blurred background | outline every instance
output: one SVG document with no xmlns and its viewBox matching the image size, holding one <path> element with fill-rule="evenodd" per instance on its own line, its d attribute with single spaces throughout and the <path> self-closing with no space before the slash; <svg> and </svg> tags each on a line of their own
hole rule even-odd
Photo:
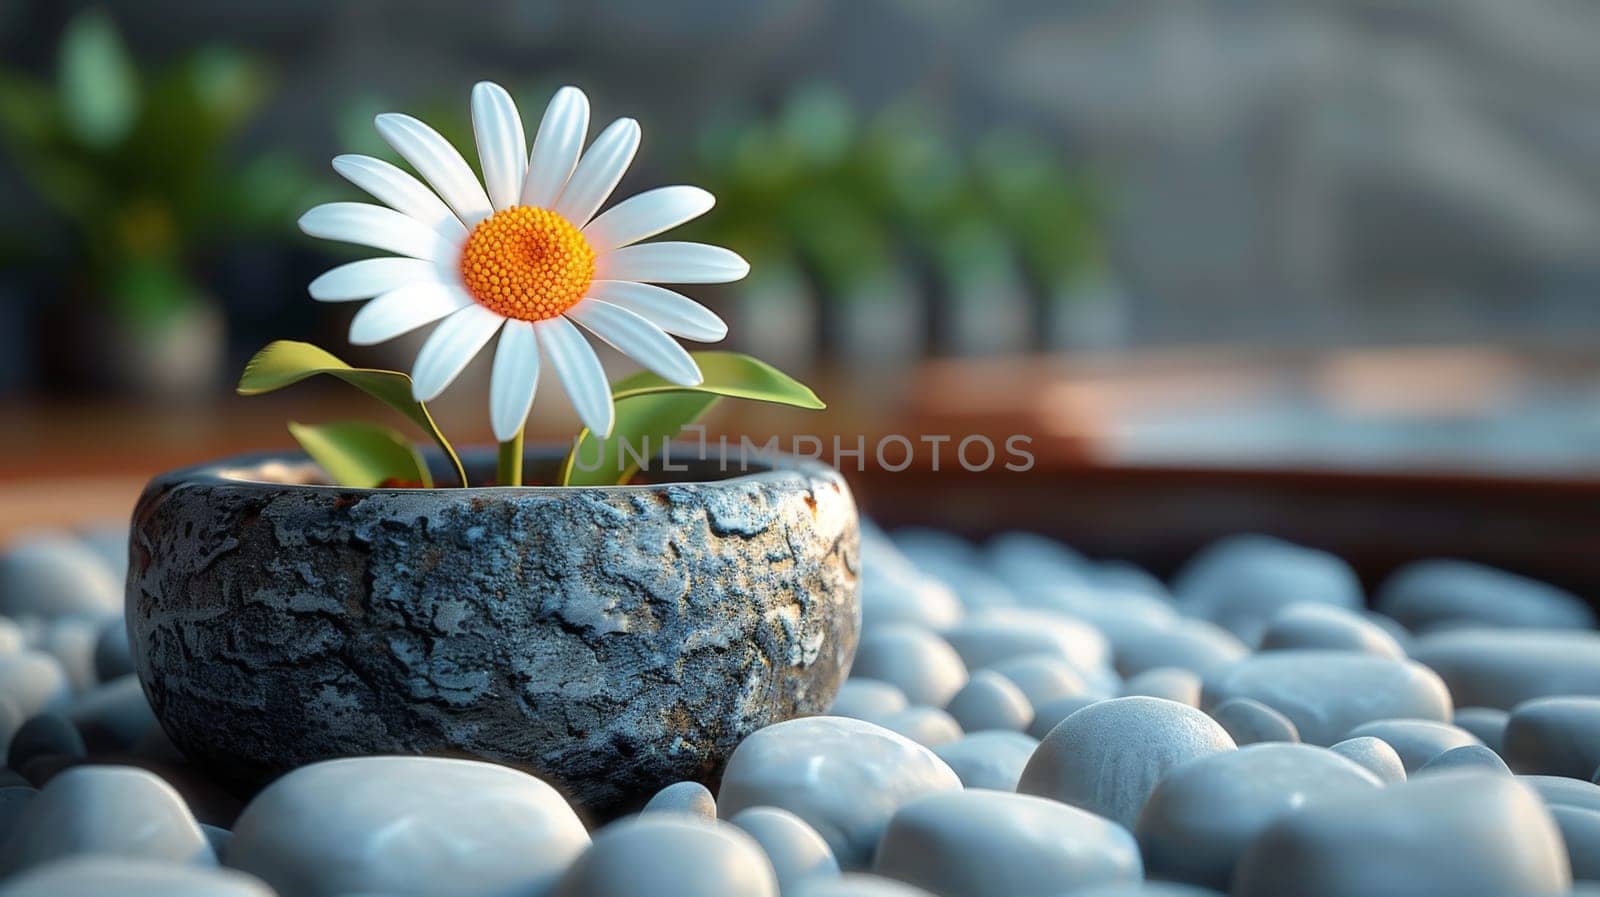
<svg viewBox="0 0 1600 897">
<path fill-rule="evenodd" d="M 869 510 L 889 522 L 935 523 L 974 533 L 1023 525 L 1159 565 L 1219 531 L 1265 529 L 1385 563 L 1399 538 L 1511 564 L 1589 565 L 1600 543 L 1589 520 L 1600 486 L 1600 7 L 1553 0 L 1352 0 L 1318 3 L 1127 0 L 739 0 L 434 3 L 0 1 L 0 482 L 5 524 L 123 512 L 151 472 L 231 451 L 292 445 L 282 421 L 335 418 L 362 401 L 327 383 L 250 401 L 229 394 L 244 359 L 272 338 L 309 339 L 355 362 L 406 369 L 422 336 L 359 352 L 343 342 L 351 308 L 310 302 L 304 285 L 324 269 L 362 254 L 301 237 L 293 220 L 316 201 L 359 198 L 327 165 L 341 151 L 396 158 L 370 127 L 375 112 L 408 111 L 439 127 L 471 160 L 468 91 L 482 77 L 505 83 L 532 120 L 556 86 L 573 82 L 590 93 L 597 122 L 634 115 L 646 139 L 617 196 L 677 181 L 707 186 L 720 204 L 683 236 L 733 246 L 754 265 L 747 282 L 694 292 L 730 321 L 729 347 L 753 353 L 812 383 L 833 406 L 824 417 L 729 404 L 712 429 L 758 436 L 795 431 L 874 442 L 882 434 L 1029 435 L 1038 464 L 1026 474 L 932 472 L 925 457 L 903 474 L 848 471 Z M 434 407 L 457 443 L 487 442 L 486 358 Z M 566 438 L 576 425 L 558 390 L 544 390 L 535 408 L 534 437 Z"/>
</svg>

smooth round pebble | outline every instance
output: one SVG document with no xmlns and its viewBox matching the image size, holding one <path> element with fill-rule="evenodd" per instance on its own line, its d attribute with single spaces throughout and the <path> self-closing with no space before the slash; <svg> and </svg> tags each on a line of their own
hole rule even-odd
<svg viewBox="0 0 1600 897">
<path fill-rule="evenodd" d="M 1571 806 L 1556 805 L 1549 808 L 1565 842 L 1574 880 L 1600 881 L 1600 812 Z"/>
<path fill-rule="evenodd" d="M 42 713 L 64 710 L 71 698 L 71 686 L 61 666 L 53 656 L 42 652 L 27 650 L 0 656 L 0 694 L 10 699 L 25 718 Z"/>
<path fill-rule="evenodd" d="M 7 881 L 0 889 L 2 897 L 281 897 L 255 877 L 231 869 L 188 866 L 150 859 L 102 855 L 86 855 L 59 860 L 30 870 Z"/>
<path fill-rule="evenodd" d="M 1415 773 L 1419 776 L 1436 774 L 1442 772 L 1460 770 L 1473 770 L 1511 776 L 1512 772 L 1503 759 L 1491 749 L 1480 744 L 1467 744 L 1446 750 L 1424 764 Z"/>
<path fill-rule="evenodd" d="M 1509 710 L 1526 701 L 1547 696 L 1600 696 L 1600 632 L 1568 630 L 1518 630 L 1473 628 L 1441 631 L 1418 637 L 1411 645 L 1412 658 L 1434 670 L 1444 680 L 1456 702 L 1463 706 L 1483 706 Z"/>
<path fill-rule="evenodd" d="M 984 668 L 1005 677 L 1019 688 L 1032 707 L 1037 708 L 1046 703 L 1065 697 L 1081 696 L 1088 693 L 1088 687 L 1083 678 L 1069 662 L 1054 654 L 1030 654 L 1005 659 Z"/>
<path fill-rule="evenodd" d="M 559 792 L 533 776 L 496 764 L 445 758 L 383 756 L 333 760 L 301 767 L 277 779 L 253 798 L 234 824 L 227 864 L 258 876 L 282 893 L 306 897 L 329 897 L 362 892 L 463 897 L 495 897 L 515 893 L 542 894 L 589 843 L 589 835 Z"/>
<path fill-rule="evenodd" d="M 68 709 L 67 717 L 83 734 L 85 743 L 95 750 L 123 750 L 132 746 L 144 733 L 158 724 L 137 675 L 129 674 L 94 688 L 77 697 Z"/>
<path fill-rule="evenodd" d="M 214 853 L 219 860 L 225 860 L 226 850 L 232 839 L 232 832 L 225 828 L 200 822 L 200 827 Z"/>
<path fill-rule="evenodd" d="M 968 734 L 960 740 L 934 747 L 934 752 L 956 772 L 964 787 L 1004 791 L 1014 791 L 1024 768 L 1039 743 L 1037 739 L 1019 732 L 992 730 Z"/>
<path fill-rule="evenodd" d="M 1070 897 L 1225 897 L 1221 893 L 1211 889 L 1175 882 L 1147 881 L 1141 883 L 1098 886 L 1073 891 Z"/>
<path fill-rule="evenodd" d="M 1231 698 L 1245 697 L 1260 701 L 1290 718 L 1305 743 L 1326 746 L 1350 736 L 1345 734 L 1358 725 L 1380 719 L 1406 718 L 1444 722 L 1452 718 L 1451 694 L 1437 675 L 1421 664 L 1347 652 L 1311 651 L 1275 651 L 1245 658 L 1206 681 L 1201 705 L 1210 709 Z"/>
<path fill-rule="evenodd" d="M 960 725 L 962 730 L 969 733 L 990 730 L 1024 731 L 1031 722 L 1034 714 L 1032 706 L 1020 688 L 1000 673 L 986 669 L 973 673 L 967 684 L 951 698 L 945 709 Z"/>
<path fill-rule="evenodd" d="M 1600 697 L 1552 697 L 1533 700 L 1520 704 L 1510 713 L 1503 735 L 1503 752 L 1506 762 L 1518 773 L 1553 775 L 1587 779 L 1600 767 Z"/>
<path fill-rule="evenodd" d="M 1116 669 L 1123 677 L 1133 677 L 1146 670 L 1159 667 L 1179 667 L 1193 671 L 1204 679 L 1221 671 L 1249 654 L 1249 648 L 1233 634 L 1211 622 L 1192 618 L 1152 624 L 1123 625 L 1121 632 L 1114 636 Z"/>
<path fill-rule="evenodd" d="M 1593 629 L 1597 623 L 1594 611 L 1577 596 L 1545 583 L 1484 565 L 1458 560 L 1437 559 L 1413 562 L 1396 571 L 1380 586 L 1375 601 L 1377 609 L 1412 630 L 1420 632 L 1447 625 L 1476 624 L 1505 628 L 1552 629 Z"/>
<path fill-rule="evenodd" d="M 32 758 L 48 755 L 62 755 L 75 758 L 85 757 L 87 751 L 84 740 L 76 727 L 64 717 L 52 714 L 45 714 L 31 718 L 21 726 L 12 737 L 7 753 L 6 767 L 21 771 Z"/>
<path fill-rule="evenodd" d="M 27 805 L 38 792 L 33 787 L 22 785 L 0 786 L 0 845 L 4 845 L 20 819 Z"/>
<path fill-rule="evenodd" d="M 656 793 L 642 809 L 642 813 L 677 813 L 709 821 L 716 819 L 718 815 L 714 796 L 702 783 L 690 781 L 682 781 L 667 786 Z"/>
<path fill-rule="evenodd" d="M 1570 882 L 1566 853 L 1556 823 L 1534 793 L 1511 778 L 1473 771 L 1431 776 L 1310 806 L 1281 817 L 1247 848 L 1235 871 L 1233 897 L 1369 897 L 1380 894 L 1389 897 L 1533 897 L 1565 894 Z"/>
<path fill-rule="evenodd" d="M 1046 703 L 1036 709 L 1034 719 L 1027 732 L 1031 737 L 1041 740 L 1062 721 L 1080 709 L 1106 699 L 1098 696 L 1078 695 L 1060 698 Z"/>
<path fill-rule="evenodd" d="M 1504 732 L 1509 719 L 1509 712 L 1500 709 L 1483 707 L 1458 707 L 1454 713 L 1453 724 L 1472 733 L 1487 746 L 1498 753 L 1502 750 L 1504 741 Z"/>
<path fill-rule="evenodd" d="M 1300 603 L 1286 606 L 1270 620 L 1262 636 L 1259 651 L 1310 649 L 1354 651 L 1394 659 L 1403 659 L 1406 655 L 1399 643 L 1386 631 L 1355 610 L 1330 604 Z"/>
<path fill-rule="evenodd" d="M 1358 737 L 1336 743 L 1329 749 L 1360 765 L 1386 784 L 1393 784 L 1407 781 L 1408 777 L 1404 763 L 1394 748 L 1380 738 L 1372 737 Z"/>
<path fill-rule="evenodd" d="M 1300 743 L 1300 737 L 1294 723 L 1285 716 L 1267 705 L 1249 698 L 1233 698 L 1222 702 L 1212 709 L 1211 715 L 1230 735 L 1239 746 L 1268 742 Z"/>
<path fill-rule="evenodd" d="M 1143 874 L 1138 847 L 1126 829 L 1089 812 L 1033 796 L 976 789 L 921 797 L 902 806 L 891 820 L 878 847 L 873 867 L 876 873 L 913 884 L 944 897 L 1048 897 L 1090 884 L 1139 881 Z"/>
<path fill-rule="evenodd" d="M 93 662 L 96 675 L 99 681 L 110 681 L 134 672 L 128 633 L 125 621 L 120 617 L 104 621 L 95 642 Z"/>
<path fill-rule="evenodd" d="M 1517 780 L 1533 788 L 1549 806 L 1566 805 L 1600 811 L 1600 785 L 1588 781 L 1558 776 L 1532 775 L 1517 775 Z"/>
<path fill-rule="evenodd" d="M 1450 724 L 1420 719 L 1382 719 L 1360 725 L 1346 733 L 1345 740 L 1362 737 L 1376 737 L 1390 745 L 1400 757 L 1408 774 L 1412 774 L 1444 752 L 1457 747 L 1482 744 L 1471 733 Z"/>
<path fill-rule="evenodd" d="M 166 781 L 143 769 L 121 766 L 79 766 L 57 774 L 30 800 L 17 821 L 15 830 L 0 850 L 0 877 L 76 854 L 106 854 L 184 864 L 216 865 L 216 857 L 181 796 Z"/>
<path fill-rule="evenodd" d="M 826 841 L 814 829 L 793 813 L 776 807 L 751 807 L 734 815 L 728 821 L 748 833 L 762 848 L 774 868 L 780 891 L 786 895 L 792 894 L 802 882 L 817 878 L 834 878 L 840 874 L 839 865 Z"/>
<path fill-rule="evenodd" d="M 855 675 L 891 683 L 900 689 L 911 703 L 941 707 L 968 681 L 967 668 L 951 645 L 930 630 L 909 624 L 887 624 L 862 633 L 851 672 Z"/>
<path fill-rule="evenodd" d="M 1173 667 L 1158 667 L 1146 670 L 1126 680 L 1122 690 L 1123 696 L 1146 696 L 1166 699 L 1198 708 L 1203 683 L 1196 674 L 1186 669 Z"/>
<path fill-rule="evenodd" d="M 1021 590 L 1038 581 L 1066 580 L 1078 583 L 1084 582 L 1092 564 L 1085 556 L 1055 539 L 1037 533 L 1022 531 L 1005 531 L 992 536 L 982 547 L 981 551 L 990 569 L 1013 589 Z"/>
<path fill-rule="evenodd" d="M 756 840 L 737 827 L 722 822 L 704 823 L 665 813 L 627 818 L 597 831 L 592 845 L 574 860 L 549 893 L 553 897 L 761 897 L 779 897 L 776 871 Z"/>
<path fill-rule="evenodd" d="M 1157 785 L 1133 828 L 1149 875 L 1226 890 L 1237 859 L 1251 840 L 1281 815 L 1330 798 L 1383 787 L 1379 779 L 1359 765 L 1327 749 L 1300 744 L 1260 744 L 1202 757 L 1175 769 Z"/>
<path fill-rule="evenodd" d="M 875 721 L 890 714 L 906 709 L 910 705 L 904 692 L 897 686 L 879 680 L 862 677 L 852 676 L 842 684 L 829 710 L 829 715 L 848 717 L 869 721 Z"/>
<path fill-rule="evenodd" d="M 961 789 L 961 780 L 954 771 L 930 749 L 894 732 L 868 722 L 839 717 L 809 717 L 782 722 L 760 729 L 740 743 L 726 766 L 718 796 L 719 811 L 725 819 L 751 806 L 776 806 L 794 813 L 820 833 L 828 842 L 843 869 L 860 869 L 869 864 L 875 847 L 892 814 L 905 802 L 926 794 Z"/>
<path fill-rule="evenodd" d="M 1065 660 L 1083 677 L 1092 674 L 1109 664 L 1110 648 L 1104 636 L 1092 626 L 1067 616 L 1047 611 L 1003 608 L 983 611 L 969 616 L 960 623 L 944 632 L 945 638 L 971 669 L 991 667 L 1005 660 L 1032 654 L 1050 654 Z"/>
<path fill-rule="evenodd" d="M 879 725 L 929 748 L 959 740 L 963 734 L 962 727 L 950 714 L 939 708 L 923 706 L 914 706 L 886 716 L 878 721 Z"/>
<path fill-rule="evenodd" d="M 794 894 L 786 892 L 784 897 L 936 897 L 923 889 L 881 876 L 865 874 L 847 874 L 837 878 L 825 878 L 809 880 L 800 886 Z"/>
<path fill-rule="evenodd" d="M 98 680 L 96 672 L 95 653 L 103 620 L 84 617 L 73 617 L 53 620 L 47 623 L 33 641 L 32 647 L 56 658 L 66 676 L 73 691 L 81 692 L 93 687 Z"/>
<path fill-rule="evenodd" d="M 74 534 L 81 543 L 96 555 L 113 575 L 116 582 L 120 584 L 126 581 L 129 564 L 130 542 L 130 527 L 126 521 L 115 521 L 95 525 Z"/>
<path fill-rule="evenodd" d="M 1258 644 L 1270 620 L 1285 606 L 1298 603 L 1322 603 L 1355 610 L 1365 604 L 1359 580 L 1347 562 L 1331 553 L 1265 537 L 1246 535 L 1226 538 L 1204 548 L 1180 570 L 1173 587 L 1179 607 L 1187 614 L 1211 620 L 1232 632 L 1247 644 Z"/>
<path fill-rule="evenodd" d="M 1037 795 L 1085 809 L 1131 828 L 1149 795 L 1163 777 L 1178 765 L 1212 753 L 1235 750 L 1235 744 L 1219 724 L 1198 710 L 1176 702 L 1142 696 L 1104 700 L 1072 714 L 1045 737 L 1025 768 L 1016 789 L 1021 793 Z"/>
<path fill-rule="evenodd" d="M 123 584 L 97 555 L 75 538 L 65 533 L 40 532 L 14 541 L 0 553 L 0 614 L 9 617 L 54 617 L 84 615 L 103 617 L 121 617 L 123 602 Z"/>
</svg>

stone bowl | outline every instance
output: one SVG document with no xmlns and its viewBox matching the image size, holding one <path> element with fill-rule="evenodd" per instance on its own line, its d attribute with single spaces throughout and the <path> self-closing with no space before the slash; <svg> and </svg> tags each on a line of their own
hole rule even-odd
<svg viewBox="0 0 1600 897">
<path fill-rule="evenodd" d="M 244 792 L 298 766 L 335 757 L 380 754 L 467 756 L 512 764 L 544 778 L 596 821 L 634 809 L 665 784 L 690 779 L 712 784 L 737 743 L 762 726 L 827 709 L 853 659 L 860 621 L 858 520 L 849 490 L 836 471 L 814 462 L 780 457 L 725 474 L 715 458 L 646 486 L 360 489 L 328 486 L 305 456 L 288 453 L 244 456 L 166 473 L 149 483 L 133 514 L 126 599 L 128 627 L 137 672 L 163 729 L 182 752 L 231 787 Z M 561 450 L 529 450 L 528 478 L 553 479 Z M 493 452 L 477 450 L 464 457 L 472 477 L 491 477 Z"/>
</svg>

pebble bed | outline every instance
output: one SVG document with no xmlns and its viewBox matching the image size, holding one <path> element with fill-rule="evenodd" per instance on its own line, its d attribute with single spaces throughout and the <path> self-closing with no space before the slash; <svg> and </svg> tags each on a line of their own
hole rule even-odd
<svg viewBox="0 0 1600 897">
<path fill-rule="evenodd" d="M 1168 584 L 1127 563 L 1094 561 L 1039 536 L 1007 533 L 979 546 L 932 529 L 884 533 L 863 531 L 862 635 L 853 670 L 827 715 L 790 720 L 759 730 L 738 746 L 715 792 L 691 781 L 666 786 L 637 814 L 591 830 L 552 786 L 517 770 L 469 760 L 395 756 L 342 759 L 299 768 L 244 802 L 207 780 L 165 741 L 133 673 L 121 614 L 126 532 L 40 533 L 0 551 L 0 897 L 402 897 L 926 897 L 1194 897 L 1227 893 L 1241 897 L 1600 895 L 1600 635 L 1588 604 L 1552 586 L 1473 564 L 1438 559 L 1406 566 L 1369 597 L 1341 558 L 1259 535 L 1228 538 L 1201 551 Z"/>
</svg>

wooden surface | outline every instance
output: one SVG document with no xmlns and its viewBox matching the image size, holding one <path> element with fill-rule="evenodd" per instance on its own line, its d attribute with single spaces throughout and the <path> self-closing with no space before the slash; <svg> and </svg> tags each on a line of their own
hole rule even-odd
<svg viewBox="0 0 1600 897">
<path fill-rule="evenodd" d="M 1369 582 L 1413 557 L 1440 555 L 1479 559 L 1600 596 L 1600 477 L 1586 464 L 1537 468 L 1456 464 L 1470 452 L 1431 461 L 1426 454 L 1356 467 L 1286 457 L 1237 463 L 1158 456 L 1163 445 L 1139 443 L 1138 432 L 1167 413 L 1223 413 L 1289 388 L 1322 390 L 1317 399 L 1395 418 L 1464 413 L 1537 384 L 1593 378 L 1593 360 L 1569 355 L 1457 349 L 1323 355 L 1233 352 L 1163 353 L 1096 358 L 931 363 L 897 376 L 824 372 L 809 378 L 831 405 L 824 414 L 728 402 L 709 421 L 712 433 L 747 434 L 753 441 L 800 432 L 851 445 L 859 435 L 870 446 L 883 435 L 1029 435 L 1036 462 L 1031 471 L 968 473 L 947 462 L 935 473 L 924 454 L 906 471 L 845 468 L 864 510 L 888 526 L 933 524 L 980 538 L 1008 528 L 1046 532 L 1094 555 L 1131 558 L 1164 573 L 1209 539 L 1239 531 L 1269 532 L 1334 551 L 1350 559 Z M 67 526 L 124 517 L 148 477 L 164 469 L 246 451 L 293 447 L 282 422 L 374 415 L 372 403 L 343 389 L 306 387 L 262 398 L 223 397 L 197 404 L 40 401 L 0 403 L 7 438 L 0 445 L 0 540 L 35 526 Z M 461 400 L 436 408 L 443 428 L 461 443 L 488 441 L 487 426 L 477 402 Z M 571 412 L 550 401 L 529 439 L 554 441 L 572 432 Z"/>
</svg>

